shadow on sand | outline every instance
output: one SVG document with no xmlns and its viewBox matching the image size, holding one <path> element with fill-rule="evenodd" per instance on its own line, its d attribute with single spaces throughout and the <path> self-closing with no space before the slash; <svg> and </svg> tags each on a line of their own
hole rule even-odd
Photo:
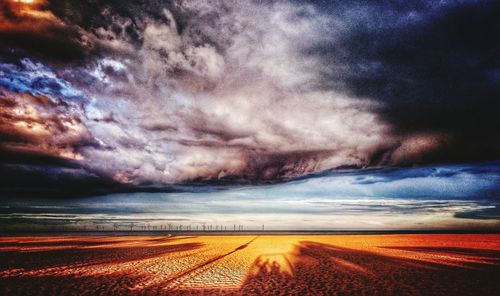
<svg viewBox="0 0 500 296">
<path fill-rule="evenodd" d="M 404 258 L 389 257 L 365 251 L 345 248 L 313 242 L 304 241 L 297 245 L 288 260 L 292 262 L 292 273 L 282 271 L 291 269 L 275 261 L 263 261 L 258 258 L 254 264 L 254 272 L 248 277 L 239 292 L 244 295 L 274 295 L 278 292 L 283 295 L 434 295 L 500 295 L 500 269 L 498 265 L 492 264 L 472 264 L 468 267 L 458 267 Z M 435 248 L 429 249 L 419 247 L 418 252 L 425 252 L 429 251 L 447 253 L 451 251 L 466 253 L 470 256 L 490 256 L 491 261 L 497 261 L 500 257 L 500 252 L 476 250 L 466 249 Z"/>
<path fill-rule="evenodd" d="M 4 295 L 82 294 L 95 295 L 200 295 L 229 295 L 422 295 L 500 295 L 500 267 L 498 263 L 500 253 L 496 251 L 452 248 L 424 247 L 413 248 L 403 247 L 386 248 L 397 251 L 410 252 L 416 256 L 399 257 L 308 241 L 302 241 L 295 245 L 292 252 L 261 254 L 256 258 L 244 281 L 238 289 L 227 290 L 204 287 L 193 289 L 183 289 L 180 285 L 171 290 L 164 290 L 170 281 L 180 280 L 208 266 L 216 265 L 219 260 L 245 249 L 254 241 L 250 241 L 228 252 L 210 259 L 178 274 L 173 278 L 166 278 L 140 289 L 134 290 L 128 289 L 134 284 L 143 282 L 148 279 L 130 272 L 99 275 L 85 275 L 74 277 L 63 277 L 53 276 L 0 278 L 0 292 Z M 82 262 L 95 264 L 104 262 L 120 264 L 128 261 L 199 249 L 203 245 L 195 243 L 182 243 L 171 245 L 156 246 L 155 243 L 167 242 L 169 238 L 156 240 L 151 246 L 142 247 L 82 249 L 27 253 L 22 255 L 23 260 L 13 258 L 19 269 L 23 266 L 44 265 L 43 256 L 49 256 L 52 263 Z M 419 260 L 421 253 L 444 255 L 461 255 L 480 258 L 489 263 L 466 262 L 462 267 Z M 2 263 L 9 262 L 8 258 L 2 257 Z M 7 251 L 2 256 L 13 256 Z"/>
<path fill-rule="evenodd" d="M 203 243 L 182 243 L 169 245 L 169 243 L 176 242 L 186 238 L 168 237 L 162 238 L 152 238 L 145 240 L 141 240 L 142 244 L 138 246 L 128 245 L 132 241 L 128 239 L 115 239 L 108 242 L 86 240 L 74 240 L 61 242 L 57 240 L 38 243 L 17 243 L 3 244 L 3 247 L 18 247 L 13 251 L 4 251 L 0 252 L 0 268 L 3 270 L 14 268 L 26 270 L 35 270 L 49 267 L 79 265 L 113 264 L 120 264 L 136 260 L 141 260 L 158 257 L 165 254 L 197 249 L 202 247 Z M 23 249 L 31 246 L 42 247 L 48 247 L 45 249 L 32 251 Z M 52 249 L 49 247 L 65 247 L 62 249 Z"/>
</svg>

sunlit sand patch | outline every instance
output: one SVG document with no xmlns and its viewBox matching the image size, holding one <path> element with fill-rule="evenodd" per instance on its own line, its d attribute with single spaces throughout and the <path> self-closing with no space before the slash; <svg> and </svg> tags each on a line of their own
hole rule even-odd
<svg viewBox="0 0 500 296">
<path fill-rule="evenodd" d="M 373 273 L 357 264 L 338 258 L 330 258 L 331 261 L 343 267 L 362 274 L 366 274 L 373 275 Z"/>
<path fill-rule="evenodd" d="M 245 276 L 255 257 L 256 244 L 259 240 L 258 237 L 238 236 L 240 237 L 225 237 L 231 244 L 224 244 L 221 240 L 216 238 L 213 243 L 217 246 L 217 253 L 213 253 L 207 256 L 199 256 L 204 258 L 203 262 L 179 275 L 175 278 L 164 283 L 164 290 L 179 289 L 201 289 L 209 287 L 216 288 L 222 288 L 227 290 L 239 288 L 243 282 Z M 215 237 L 206 237 L 207 240 L 213 240 Z"/>
</svg>

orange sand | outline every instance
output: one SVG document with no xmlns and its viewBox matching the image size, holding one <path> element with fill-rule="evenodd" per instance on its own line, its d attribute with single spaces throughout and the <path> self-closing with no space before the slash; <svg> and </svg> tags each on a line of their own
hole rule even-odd
<svg viewBox="0 0 500 296">
<path fill-rule="evenodd" d="M 386 235 L 222 236 L 186 236 L 174 237 L 152 236 L 104 236 L 6 237 L 0 238 L 0 295 L 98 295 L 105 294 L 122 295 L 127 294 L 154 295 L 191 294 L 280 295 L 359 295 L 500 295 L 500 234 L 408 234 L 404 235 Z"/>
</svg>

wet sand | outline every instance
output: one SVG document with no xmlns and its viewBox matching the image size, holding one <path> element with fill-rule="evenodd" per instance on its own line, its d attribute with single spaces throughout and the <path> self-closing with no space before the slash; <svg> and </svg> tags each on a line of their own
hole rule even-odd
<svg viewBox="0 0 500 296">
<path fill-rule="evenodd" d="M 173 236 L 76 236 L 0 237 L 0 295 L 199 295 L 363 295 L 500 295 L 500 234 L 388 234 L 384 235 L 289 235 Z"/>
</svg>

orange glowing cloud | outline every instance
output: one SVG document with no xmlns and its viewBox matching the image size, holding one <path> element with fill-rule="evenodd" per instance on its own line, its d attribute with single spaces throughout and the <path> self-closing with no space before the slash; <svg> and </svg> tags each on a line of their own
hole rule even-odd
<svg viewBox="0 0 500 296">
<path fill-rule="evenodd" d="M 48 10 L 46 10 L 45 6 L 47 3 L 43 0 L 15 0 L 10 2 L 7 6 L 8 11 L 11 16 L 6 16 L 6 14 L 0 14 L 0 19 L 4 22 L 4 26 L 8 24 L 8 19 L 12 20 L 15 17 L 17 21 L 22 20 L 31 19 L 31 21 L 38 20 L 57 21 L 57 18 Z"/>
<path fill-rule="evenodd" d="M 0 133 L 9 135 L 10 141 L 4 141 L 1 145 L 3 149 L 15 151 L 45 154 L 75 160 L 81 160 L 85 158 L 74 149 L 73 145 L 89 137 L 88 132 L 79 114 L 73 111 L 69 110 L 68 106 L 54 102 L 48 98 L 40 95 L 36 96 L 29 94 L 17 94 L 2 90 L 6 100 L 0 104 Z M 58 112 L 57 109 L 68 109 L 64 112 Z"/>
</svg>

